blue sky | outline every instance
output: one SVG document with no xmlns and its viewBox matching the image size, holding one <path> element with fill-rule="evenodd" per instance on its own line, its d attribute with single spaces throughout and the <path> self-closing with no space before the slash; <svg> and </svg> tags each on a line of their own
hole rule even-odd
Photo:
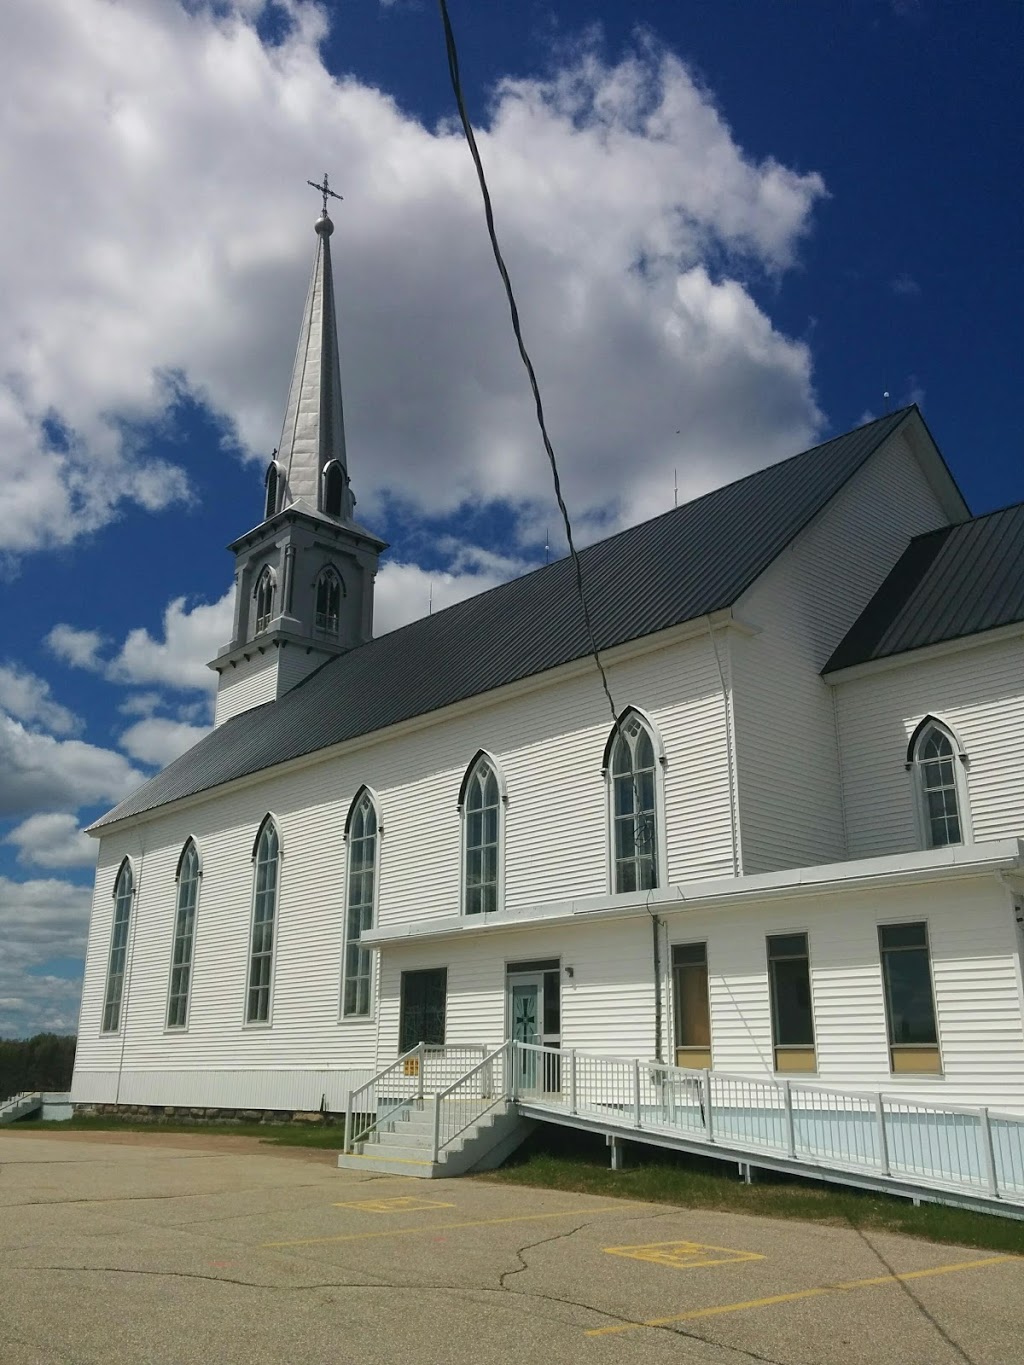
<svg viewBox="0 0 1024 1365">
<path fill-rule="evenodd" d="M 172 0 L 14 0 L 0 16 L 0 74 L 7 97 L 0 203 L 0 571 L 7 628 L 0 663 L 0 1036 L 74 1027 L 94 849 L 80 829 L 205 730 L 214 676 L 203 666 L 227 637 L 231 561 L 223 546 L 259 519 L 262 468 L 277 441 L 313 244 L 317 197 L 304 183 L 327 169 L 346 201 L 336 208 L 335 254 L 351 472 L 361 519 L 392 542 L 377 588 L 378 629 L 392 626 L 537 564 L 558 519 L 486 239 L 470 163 L 455 129 L 439 21 L 433 0 L 179 6 Z M 1024 9 L 1015 4 L 952 5 L 910 0 L 765 5 L 758 0 L 632 1 L 450 0 L 466 86 L 575 518 L 585 539 L 670 507 L 675 470 L 685 497 L 787 455 L 893 406 L 916 399 L 975 512 L 1024 499 L 1021 420 Z"/>
</svg>

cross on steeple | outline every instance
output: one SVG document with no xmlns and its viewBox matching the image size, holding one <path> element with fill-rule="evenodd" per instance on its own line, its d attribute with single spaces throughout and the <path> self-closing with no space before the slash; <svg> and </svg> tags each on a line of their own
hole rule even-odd
<svg viewBox="0 0 1024 1365">
<path fill-rule="evenodd" d="M 323 215 L 327 217 L 327 203 L 328 197 L 332 197 L 342 200 L 344 197 L 336 193 L 329 188 L 328 175 L 325 171 L 322 184 L 307 180 L 307 184 L 322 194 L 323 198 Z"/>
</svg>

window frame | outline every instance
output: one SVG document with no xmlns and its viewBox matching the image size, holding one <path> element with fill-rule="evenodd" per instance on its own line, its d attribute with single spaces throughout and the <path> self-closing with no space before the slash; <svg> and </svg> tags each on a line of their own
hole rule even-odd
<svg viewBox="0 0 1024 1365">
<path fill-rule="evenodd" d="M 277 574 L 271 565 L 265 563 L 257 575 L 253 589 L 253 639 L 266 633 L 275 617 L 275 609 L 277 605 Z M 269 612 L 263 616 L 259 615 L 259 598 L 265 582 L 270 582 Z"/>
<path fill-rule="evenodd" d="M 876 938 L 879 956 L 880 979 L 886 1027 L 886 1039 L 890 1074 L 901 1079 L 917 1076 L 927 1078 L 944 1075 L 944 1070 L 935 985 L 934 965 L 928 919 L 901 919 L 878 921 L 876 928 Z M 887 965 L 887 954 L 922 951 L 926 954 L 927 972 L 934 1037 L 934 1043 L 898 1043 L 894 1041 L 894 1030 Z M 883 931 L 891 929 L 919 928 L 923 931 L 924 945 L 911 945 L 883 946 Z M 912 1069 L 896 1067 L 895 1056 L 926 1052 L 934 1055 L 935 1066 Z"/>
<path fill-rule="evenodd" d="M 602 763 L 602 773 L 606 787 L 607 873 L 610 894 L 639 896 L 646 895 L 649 889 L 659 889 L 668 885 L 665 771 L 668 765 L 666 752 L 659 729 L 649 714 L 641 707 L 629 705 L 621 712 L 606 739 Z M 654 761 L 654 810 L 655 830 L 654 834 L 655 880 L 652 888 L 638 888 L 632 891 L 619 891 L 616 874 L 618 860 L 616 854 L 615 775 L 613 771 L 616 742 L 623 730 L 634 718 L 646 731 L 652 746 Z"/>
<path fill-rule="evenodd" d="M 347 596 L 346 585 L 341 574 L 333 563 L 325 563 L 317 574 L 313 586 L 313 615 L 314 629 L 317 634 L 328 638 L 339 639 L 341 635 L 342 605 Z M 325 624 L 321 624 L 320 618 L 321 614 L 318 609 L 321 584 L 328 579 L 333 579 L 337 593 L 337 609 L 336 622 L 333 628 Z"/>
<path fill-rule="evenodd" d="M 349 928 L 351 875 L 351 828 L 361 802 L 368 801 L 374 812 L 376 822 L 372 866 L 372 887 L 370 929 L 376 925 L 379 902 L 379 880 L 383 831 L 380 801 L 376 791 L 364 784 L 357 791 L 350 805 L 343 836 L 346 847 L 340 980 L 339 1019 L 342 1023 L 374 1021 L 376 1011 L 378 956 L 369 947 L 359 950 L 368 954 L 370 961 L 368 976 L 368 1006 L 365 1013 L 347 1012 L 345 1003 L 348 980 L 348 950 L 350 942 Z M 367 931 L 361 928 L 359 938 Z"/>
<path fill-rule="evenodd" d="M 506 813 L 509 798 L 503 771 L 499 762 L 490 751 L 479 749 L 465 770 L 459 792 L 458 807 L 460 823 L 460 856 L 459 913 L 463 919 L 474 919 L 478 917 L 484 922 L 487 914 L 498 914 L 504 909 L 505 885 Z M 468 842 L 468 816 L 466 805 L 471 785 L 479 770 L 488 766 L 495 779 L 498 791 L 497 812 L 495 902 L 493 910 L 470 911 L 467 907 L 469 886 L 468 877 L 468 865 L 470 849 Z"/>
<path fill-rule="evenodd" d="M 670 972 L 672 999 L 673 1056 L 676 1067 L 691 1069 L 702 1069 L 713 1067 L 714 1045 L 710 987 L 710 967 L 707 938 L 674 942 L 670 946 Z M 682 996 L 677 978 L 677 970 L 683 966 L 703 965 L 704 974 L 704 997 L 707 1009 L 707 1023 L 708 1041 L 706 1047 L 696 1044 L 683 1044 L 680 1040 L 680 1008 Z M 677 962 L 677 952 L 681 950 L 692 950 L 698 948 L 703 951 L 703 964 Z M 680 1060 L 681 1053 L 692 1058 L 698 1065 L 692 1066 L 685 1060 Z M 706 1060 L 699 1060 L 699 1055 L 706 1055 Z"/>
<path fill-rule="evenodd" d="M 114 905 L 107 959 L 107 967 L 100 1023 L 100 1036 L 117 1036 L 121 1032 L 126 1001 L 125 986 L 129 976 L 129 956 L 137 887 L 137 879 L 132 859 L 125 856 L 120 863 L 114 881 L 111 895 Z M 126 875 L 128 879 L 127 907 L 125 912 L 122 967 L 118 975 L 117 994 L 117 1019 L 113 1027 L 107 1027 L 107 1017 L 112 1004 L 111 993 L 116 932 L 118 927 L 117 918 L 122 899 L 120 888 Z"/>
<path fill-rule="evenodd" d="M 927 714 L 915 727 L 907 747 L 906 768 L 911 777 L 916 829 L 919 847 L 926 850 L 961 847 L 973 842 L 973 833 L 967 777 L 968 757 L 955 731 L 946 723 L 932 714 Z M 926 760 L 921 757 L 921 751 L 933 729 L 948 741 L 952 749 L 954 786 L 961 839 L 956 843 L 936 844 L 932 838 L 931 821 L 924 781 L 924 771 Z"/>
<path fill-rule="evenodd" d="M 346 488 L 345 471 L 340 461 L 332 459 L 325 464 L 321 478 L 321 509 L 326 515 L 343 519 L 345 512 L 345 492 Z M 330 493 L 332 489 L 332 481 L 336 478 L 338 482 L 338 507 L 336 511 L 330 509 L 328 505 Z"/>
<path fill-rule="evenodd" d="M 818 1069 L 817 1050 L 817 1031 L 815 1017 L 813 976 L 810 952 L 809 931 L 805 928 L 778 929 L 765 936 L 765 944 L 772 1050 L 773 1069 L 776 1074 L 816 1074 Z M 784 961 L 805 961 L 806 967 L 811 1038 L 810 1045 L 779 1042 L 777 996 L 773 963 Z M 782 954 L 772 957 L 771 941 L 797 937 L 804 939 L 804 954 Z M 780 1065 L 780 1054 L 784 1054 L 788 1065 Z M 811 1065 L 804 1065 L 809 1060 Z"/>
<path fill-rule="evenodd" d="M 280 820 L 272 813 L 268 812 L 261 822 L 253 845 L 252 856 L 253 869 L 250 924 L 243 1005 L 243 1028 L 263 1030 L 272 1026 L 281 895 L 282 867 L 284 853 Z M 261 842 L 268 827 L 273 829 L 277 842 L 276 865 L 271 942 L 269 955 L 270 966 L 266 985 L 267 995 L 267 1015 L 266 1019 L 250 1018 L 250 993 L 252 989 L 252 973 L 256 922 L 259 852 Z"/>
<path fill-rule="evenodd" d="M 283 471 L 277 459 L 272 459 L 267 468 L 264 481 L 265 490 L 264 521 L 270 520 L 280 509 L 283 481 Z M 273 497 L 271 497 L 271 485 L 273 481 Z"/>
<path fill-rule="evenodd" d="M 203 862 L 197 841 L 190 835 L 183 844 L 176 869 L 174 911 L 171 923 L 171 936 L 167 999 L 164 1020 L 164 1032 L 177 1034 L 187 1032 L 189 1027 L 195 959 L 198 913 L 203 871 Z M 195 889 L 192 911 L 192 921 L 189 948 L 187 987 L 184 994 L 185 1006 L 184 1023 L 171 1023 L 171 1012 L 172 1002 L 176 997 L 173 989 L 176 967 L 180 969 L 181 964 L 175 964 L 175 951 L 179 936 L 178 924 L 182 909 L 181 902 L 182 873 L 186 859 L 191 851 L 196 858 Z"/>
</svg>

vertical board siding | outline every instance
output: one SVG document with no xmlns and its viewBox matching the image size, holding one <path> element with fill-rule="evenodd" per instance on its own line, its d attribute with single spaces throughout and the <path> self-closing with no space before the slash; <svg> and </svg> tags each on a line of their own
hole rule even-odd
<svg viewBox="0 0 1024 1365">
<path fill-rule="evenodd" d="M 1024 728 L 1024 640 L 1013 639 L 967 647 L 961 652 L 902 662 L 897 667 L 835 684 L 836 706 L 843 757 L 844 790 L 851 857 L 864 857 L 908 851 L 920 846 L 913 773 L 906 770 L 907 747 L 916 726 L 930 713 L 952 728 L 968 757 L 966 780 L 974 841 L 1024 835 L 1024 757 L 1020 746 Z"/>
<path fill-rule="evenodd" d="M 480 747 L 495 754 L 507 781 L 504 882 L 508 908 L 607 892 L 609 875 L 607 787 L 600 768 L 611 721 L 598 679 L 590 673 L 453 716 L 400 737 L 391 737 L 219 794 L 184 809 L 171 808 L 130 831 L 108 833 L 102 838 L 77 1063 L 80 1071 L 149 1074 L 268 1068 L 363 1068 L 377 1057 L 378 1018 L 340 1019 L 345 895 L 345 822 L 352 799 L 364 783 L 378 795 L 381 819 L 377 923 L 384 925 L 459 914 L 462 829 L 457 798 L 465 768 Z M 642 706 L 657 725 L 667 752 L 664 776 L 669 880 L 676 881 L 732 872 L 732 832 L 725 702 L 710 643 L 698 637 L 613 665 L 608 670 L 617 704 Z M 252 903 L 252 846 L 261 819 L 270 811 L 279 823 L 281 854 L 272 991 L 271 1024 L 244 1024 Z M 165 1029 L 178 857 L 189 836 L 195 837 L 202 859 L 188 1028 Z M 116 869 L 126 852 L 135 857 L 138 874 L 122 1033 L 111 1039 L 99 1034 Z M 476 1029 L 472 980 L 466 986 L 466 1029 Z M 381 1029 L 388 1005 L 382 992 Z"/>
<path fill-rule="evenodd" d="M 838 754 L 831 692 L 819 672 L 914 535 L 947 523 L 947 519 L 936 496 L 902 435 L 896 434 L 885 443 L 809 527 L 741 599 L 737 614 L 760 631 L 755 637 L 734 642 L 737 763 L 744 872 L 751 873 L 839 860 L 846 855 Z"/>
<path fill-rule="evenodd" d="M 350 1090 L 358 1088 L 372 1077 L 372 1070 L 308 1070 L 288 1069 L 177 1071 L 76 1071 L 71 1094 L 73 1104 L 131 1104 L 198 1108 L 294 1111 L 317 1111 L 323 1104 L 328 1112 L 343 1113 Z"/>
</svg>

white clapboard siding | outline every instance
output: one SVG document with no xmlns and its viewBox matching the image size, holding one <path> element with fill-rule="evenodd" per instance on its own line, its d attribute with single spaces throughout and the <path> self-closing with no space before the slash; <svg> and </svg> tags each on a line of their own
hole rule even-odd
<svg viewBox="0 0 1024 1365">
<path fill-rule="evenodd" d="M 276 656 L 276 650 L 269 654 L 256 652 L 248 659 L 241 660 L 233 667 L 228 667 L 219 677 L 215 708 L 215 724 L 219 725 L 235 715 L 275 699 L 278 694 Z"/>
<path fill-rule="evenodd" d="M 969 641 L 956 653 L 905 655 L 894 668 L 869 672 L 834 685 L 840 735 L 850 857 L 864 857 L 912 850 L 920 845 L 912 773 L 906 770 L 907 744 L 923 717 L 931 713 L 951 727 L 968 758 L 966 778 L 974 840 L 978 841 L 1024 835 L 1024 641 L 1018 638 L 983 644 Z"/>
<path fill-rule="evenodd" d="M 982 1105 L 1024 1113 L 1024 1032 L 1021 1019 L 1020 981 L 1011 898 L 995 876 L 773 900 L 749 908 L 662 914 L 666 931 L 665 967 L 672 943 L 707 943 L 714 1068 L 747 1076 L 775 1076 L 765 937 L 790 932 L 807 933 L 818 1074 L 793 1078 L 824 1086 L 882 1091 L 943 1103 Z M 379 1066 L 397 1056 L 401 972 L 442 966 L 448 970 L 446 1041 L 451 1044 L 494 1043 L 505 1031 L 505 965 L 512 960 L 561 959 L 562 1046 L 606 1055 L 655 1057 L 653 958 L 650 921 L 634 918 L 617 922 L 540 926 L 514 931 L 495 928 L 476 935 L 417 945 L 409 943 L 385 949 L 381 985 Z M 877 925 L 924 921 L 928 928 L 943 1071 L 942 1076 L 893 1075 L 890 1066 Z M 671 989 L 664 995 L 663 1056 L 673 1055 Z"/>
<path fill-rule="evenodd" d="M 822 667 L 914 535 L 947 523 L 943 508 L 903 436 L 898 433 L 885 443 L 742 598 L 736 613 L 760 633 L 733 642 L 737 759 L 743 871 L 751 873 L 839 860 L 846 854 L 835 724 L 831 691 L 819 676 Z"/>
<path fill-rule="evenodd" d="M 608 791 L 600 766 L 612 720 L 597 678 L 589 672 L 522 695 L 496 696 L 492 704 L 458 710 L 403 735 L 380 738 L 165 812 L 102 839 L 78 1052 L 80 1071 L 136 1073 L 236 1067 L 361 1068 L 377 1056 L 377 1019 L 339 1019 L 345 897 L 345 820 L 353 798 L 364 783 L 377 794 L 381 819 L 378 924 L 431 919 L 459 913 L 461 842 L 458 793 L 466 767 L 481 747 L 496 756 L 507 785 L 504 880 L 506 905 L 512 907 L 608 891 Z M 664 779 L 669 879 L 674 881 L 732 873 L 733 854 L 725 699 L 710 642 L 701 636 L 608 666 L 617 705 L 638 704 L 654 719 L 666 748 Z M 261 820 L 268 811 L 278 819 L 282 850 L 270 1026 L 244 1024 L 252 900 L 252 848 Z M 165 1029 L 178 859 L 188 836 L 196 838 L 202 864 L 188 1029 Z M 111 888 L 124 854 L 134 858 L 138 880 L 121 1032 L 112 1038 L 99 1035 L 112 909 Z"/>
<path fill-rule="evenodd" d="M 290 1067 L 282 1069 L 219 1069 L 92 1071 L 76 1069 L 72 1089 L 73 1104 L 118 1104 L 249 1110 L 314 1111 L 323 1108 L 332 1113 L 344 1112 L 349 1092 L 372 1078 L 373 1069 L 305 1069 Z"/>
</svg>

